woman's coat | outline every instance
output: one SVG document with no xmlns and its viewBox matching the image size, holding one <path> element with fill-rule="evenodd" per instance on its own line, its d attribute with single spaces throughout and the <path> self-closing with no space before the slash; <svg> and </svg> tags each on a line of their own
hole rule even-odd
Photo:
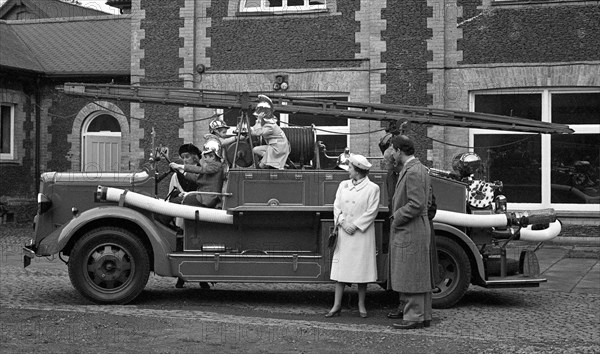
<svg viewBox="0 0 600 354">
<path fill-rule="evenodd" d="M 338 227 L 338 241 L 332 258 L 331 279 L 339 282 L 354 283 L 361 283 L 376 282 L 377 276 L 375 231 L 374 222 L 379 210 L 380 191 L 378 185 L 372 182 L 367 177 L 355 187 L 351 180 L 342 181 L 339 185 L 334 203 L 334 220 L 338 220 L 339 225 L 343 220 L 353 223 L 357 228 L 353 235 L 347 234 L 342 227 Z"/>
<path fill-rule="evenodd" d="M 427 214 L 430 186 L 430 180 L 427 169 L 416 158 L 407 162 L 400 173 L 393 199 L 393 219 L 391 225 L 390 256 L 390 276 L 391 288 L 397 292 L 410 293 L 420 293 L 432 291 L 430 269 L 430 240 L 431 236 L 430 225 Z"/>
</svg>

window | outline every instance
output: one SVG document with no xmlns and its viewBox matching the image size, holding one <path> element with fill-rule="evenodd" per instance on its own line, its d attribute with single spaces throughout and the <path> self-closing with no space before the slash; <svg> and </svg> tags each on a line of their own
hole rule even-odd
<svg viewBox="0 0 600 354">
<path fill-rule="evenodd" d="M 273 13 L 296 12 L 309 12 L 326 10 L 326 0 L 242 0 L 240 3 L 240 12 L 264 12 Z"/>
<path fill-rule="evenodd" d="M 348 145 L 349 123 L 347 118 L 322 116 L 310 114 L 295 113 L 297 114 L 280 114 L 281 121 L 290 126 L 310 126 L 314 124 L 316 129 L 316 139 L 324 144 L 326 148 L 327 155 L 332 156 L 337 156 L 342 153 Z M 327 100 L 348 101 L 347 97 L 328 97 Z"/>
<path fill-rule="evenodd" d="M 1 120 L 0 123 L 0 159 L 15 159 L 14 142 L 14 105 L 2 104 L 0 107 Z"/>
<path fill-rule="evenodd" d="M 476 129 L 471 129 L 471 145 L 484 162 L 486 178 L 492 181 L 500 180 L 504 183 L 503 193 L 507 196 L 509 203 L 519 203 L 518 208 L 553 207 L 559 210 L 597 210 L 600 199 L 600 90 L 596 89 L 513 89 L 513 90 L 479 92 L 472 93 L 471 110 L 478 112 L 498 114 L 546 122 L 551 122 L 569 125 L 576 133 L 568 135 L 556 135 L 502 132 Z"/>
</svg>

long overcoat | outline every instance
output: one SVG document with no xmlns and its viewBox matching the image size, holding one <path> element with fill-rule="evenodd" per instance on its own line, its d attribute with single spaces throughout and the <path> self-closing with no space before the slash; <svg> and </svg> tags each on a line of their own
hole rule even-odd
<svg viewBox="0 0 600 354">
<path fill-rule="evenodd" d="M 400 173 L 393 199 L 393 219 L 391 225 L 390 260 L 390 276 L 391 288 L 397 292 L 410 293 L 418 293 L 429 292 L 432 288 L 430 270 L 430 256 L 429 251 L 431 234 L 427 211 L 430 187 L 430 180 L 427 169 L 415 158 L 406 163 Z"/>
<path fill-rule="evenodd" d="M 342 181 L 339 185 L 334 203 L 334 217 L 340 224 L 343 220 L 354 224 L 358 229 L 351 235 L 347 234 L 343 228 L 339 227 L 337 244 L 332 258 L 331 279 L 341 282 L 352 283 L 362 283 L 375 282 L 377 278 L 376 249 L 374 221 L 379 211 L 380 193 L 379 186 L 371 181 L 367 177 L 357 185 L 353 185 L 352 180 Z"/>
</svg>

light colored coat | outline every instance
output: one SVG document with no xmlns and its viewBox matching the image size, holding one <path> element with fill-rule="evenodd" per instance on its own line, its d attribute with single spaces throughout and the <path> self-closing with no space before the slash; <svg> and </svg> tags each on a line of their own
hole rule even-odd
<svg viewBox="0 0 600 354">
<path fill-rule="evenodd" d="M 372 182 L 367 177 L 359 184 L 354 186 L 351 180 L 342 181 L 339 185 L 334 203 L 334 217 L 340 225 L 343 220 L 353 223 L 357 228 L 353 235 L 348 234 L 339 226 L 337 244 L 332 258 L 331 279 L 339 282 L 354 283 L 362 283 L 375 282 L 377 278 L 375 232 L 374 222 L 379 210 L 380 191 L 378 185 Z"/>
<path fill-rule="evenodd" d="M 277 124 L 271 123 L 267 123 L 260 125 L 257 119 L 257 124 L 251 128 L 251 135 L 260 136 L 266 141 L 266 145 L 255 146 L 253 152 L 262 155 L 261 162 L 276 169 L 284 169 L 286 163 L 290 152 L 290 144 L 284 132 Z"/>
<path fill-rule="evenodd" d="M 430 187 L 430 178 L 426 167 L 421 164 L 419 160 L 415 158 L 407 162 L 400 173 L 393 199 L 393 219 L 391 225 L 390 256 L 390 276 L 391 288 L 397 292 L 408 293 L 424 293 L 432 290 L 430 270 L 430 256 L 429 251 L 431 234 L 427 211 Z"/>
</svg>

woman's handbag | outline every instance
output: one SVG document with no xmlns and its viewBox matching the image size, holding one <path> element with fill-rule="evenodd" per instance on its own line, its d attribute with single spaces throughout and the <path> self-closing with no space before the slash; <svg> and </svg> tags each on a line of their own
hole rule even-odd
<svg viewBox="0 0 600 354">
<path fill-rule="evenodd" d="M 328 248 L 332 249 L 336 249 L 335 248 L 337 242 L 338 234 L 338 228 L 339 226 L 336 219 L 336 222 L 333 230 L 330 234 L 328 238 Z"/>
</svg>

